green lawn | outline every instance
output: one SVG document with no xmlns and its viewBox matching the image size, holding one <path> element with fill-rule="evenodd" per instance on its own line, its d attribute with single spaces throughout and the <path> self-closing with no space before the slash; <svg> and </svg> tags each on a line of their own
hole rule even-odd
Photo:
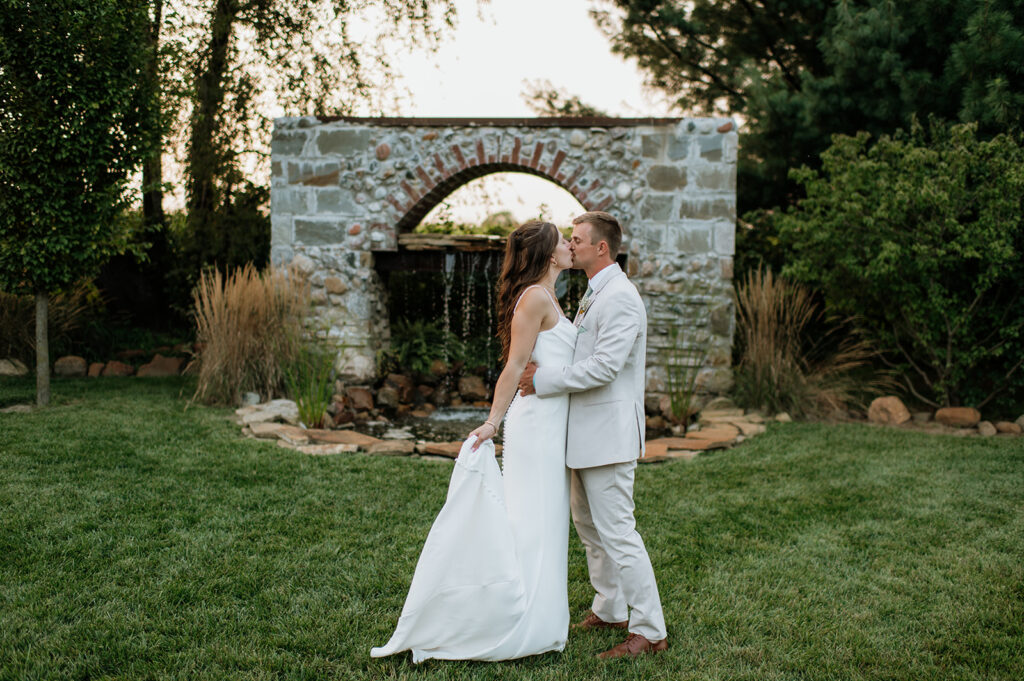
<svg viewBox="0 0 1024 681">
<path fill-rule="evenodd" d="M 185 382 L 133 379 L 55 381 L 53 407 L 29 414 L 0 414 L 0 679 L 306 679 L 587 679 L 592 678 L 733 679 L 1021 679 L 1024 667 L 1024 439 L 964 439 L 850 425 L 782 424 L 731 451 L 640 468 L 637 483 L 638 521 L 656 569 L 669 628 L 670 650 L 655 658 L 600 663 L 592 655 L 619 641 L 616 633 L 572 634 L 566 652 L 507 663 L 430 662 L 414 667 L 406 656 L 374 661 L 367 652 L 387 639 L 400 611 L 422 541 L 444 497 L 452 464 L 427 460 L 353 455 L 311 457 L 240 437 L 226 410 L 184 407 Z M 570 603 L 574 620 L 586 610 L 590 596 L 582 550 L 573 534 L 570 549 Z M 0 406 L 31 398 L 30 382 L 0 382 Z"/>
</svg>

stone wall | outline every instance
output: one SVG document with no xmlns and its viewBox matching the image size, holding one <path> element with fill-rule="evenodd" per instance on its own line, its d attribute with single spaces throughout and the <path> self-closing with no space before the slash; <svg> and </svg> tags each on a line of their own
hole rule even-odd
<svg viewBox="0 0 1024 681">
<path fill-rule="evenodd" d="M 731 382 L 729 363 L 735 314 L 730 301 L 734 248 L 737 133 L 730 119 L 387 119 L 302 117 L 276 119 L 272 147 L 272 262 L 295 265 L 309 274 L 313 283 L 314 324 L 320 336 L 339 347 L 338 368 L 351 379 L 367 380 L 372 376 L 376 355 L 388 340 L 386 296 L 374 266 L 374 252 L 398 250 L 398 234 L 409 231 L 441 200 L 472 179 L 496 172 L 524 172 L 546 178 L 569 191 L 588 210 L 606 210 L 617 216 L 624 228 L 624 249 L 628 256 L 628 273 L 644 297 L 649 317 L 648 390 L 656 396 L 666 391 L 665 365 L 672 347 L 671 328 L 684 329 L 684 335 L 709 344 L 711 353 L 698 381 L 706 392 L 722 392 Z"/>
</svg>

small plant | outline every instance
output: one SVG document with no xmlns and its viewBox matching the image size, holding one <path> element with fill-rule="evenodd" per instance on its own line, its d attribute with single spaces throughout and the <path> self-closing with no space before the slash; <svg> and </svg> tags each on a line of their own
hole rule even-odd
<svg viewBox="0 0 1024 681">
<path fill-rule="evenodd" d="M 390 349 L 382 353 L 379 363 L 383 372 L 393 370 L 423 373 L 429 372 L 432 362 L 440 358 L 449 363 L 462 359 L 464 352 L 463 343 L 450 331 L 446 331 L 440 323 L 419 319 L 413 320 L 401 319 L 392 325 Z"/>
<path fill-rule="evenodd" d="M 300 421 L 308 428 L 324 428 L 327 418 L 327 410 L 331 400 L 334 376 L 333 360 L 329 353 L 307 345 L 300 348 L 294 361 L 285 371 L 285 379 L 289 394 L 297 404 Z"/>
<path fill-rule="evenodd" d="M 671 342 L 666 365 L 668 390 L 672 417 L 675 422 L 681 424 L 684 434 L 688 428 L 696 390 L 696 382 L 699 373 L 706 361 L 708 353 L 707 341 L 701 342 L 696 335 L 689 337 L 678 327 L 673 327 L 668 331 Z"/>
<path fill-rule="evenodd" d="M 225 276 L 217 270 L 203 272 L 193 293 L 198 343 L 200 347 L 198 384 L 193 398 L 207 403 L 238 404 L 242 393 L 252 391 L 268 397 L 280 392 L 284 385 L 285 371 L 299 353 L 302 330 L 302 320 L 308 299 L 305 282 L 296 273 L 270 269 L 260 273 L 250 263 Z"/>
<path fill-rule="evenodd" d="M 878 353 L 852 326 L 851 321 L 830 321 L 824 319 L 820 306 L 806 287 L 774 277 L 771 270 L 758 269 L 747 274 L 734 294 L 737 313 L 739 360 L 735 367 L 735 399 L 742 406 L 798 415 L 827 415 L 855 401 L 858 393 L 877 393 L 891 384 L 887 375 L 872 373 L 859 379 L 853 374 L 870 368 L 869 362 Z M 809 330 L 819 327 L 825 329 L 813 339 Z"/>
</svg>

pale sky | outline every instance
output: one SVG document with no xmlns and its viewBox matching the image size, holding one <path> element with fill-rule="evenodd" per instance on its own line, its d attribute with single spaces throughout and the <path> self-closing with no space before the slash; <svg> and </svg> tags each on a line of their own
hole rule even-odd
<svg viewBox="0 0 1024 681">
<path fill-rule="evenodd" d="M 493 0 L 481 6 L 476 0 L 456 0 L 458 19 L 455 30 L 447 32 L 439 50 L 435 54 L 416 53 L 394 59 L 399 85 L 409 91 L 413 102 L 398 115 L 425 117 L 534 117 L 522 95 L 528 82 L 545 81 L 614 116 L 636 117 L 673 115 L 662 97 L 644 92 L 640 70 L 609 50 L 609 44 L 589 15 L 592 0 Z M 523 174 L 503 173 L 482 178 L 455 192 L 449 201 L 454 219 L 476 222 L 495 210 L 510 210 L 520 220 L 536 217 L 541 204 L 547 205 L 546 217 L 564 225 L 583 209 L 567 192 L 543 179 Z"/>
</svg>

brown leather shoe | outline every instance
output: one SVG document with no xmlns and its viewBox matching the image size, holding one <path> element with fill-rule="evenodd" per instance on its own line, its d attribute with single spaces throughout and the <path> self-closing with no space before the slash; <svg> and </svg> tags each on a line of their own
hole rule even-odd
<svg viewBox="0 0 1024 681">
<path fill-rule="evenodd" d="M 624 629 L 628 627 L 628 622 L 607 622 L 601 619 L 590 610 L 586 617 L 581 621 L 572 625 L 571 629 L 578 630 L 613 629 Z"/>
<path fill-rule="evenodd" d="M 624 642 L 596 656 L 600 659 L 612 659 L 629 656 L 630 657 L 636 657 L 645 653 L 656 653 L 666 650 L 668 646 L 666 639 L 654 642 L 650 641 L 643 636 L 635 633 L 630 633 Z"/>
</svg>

